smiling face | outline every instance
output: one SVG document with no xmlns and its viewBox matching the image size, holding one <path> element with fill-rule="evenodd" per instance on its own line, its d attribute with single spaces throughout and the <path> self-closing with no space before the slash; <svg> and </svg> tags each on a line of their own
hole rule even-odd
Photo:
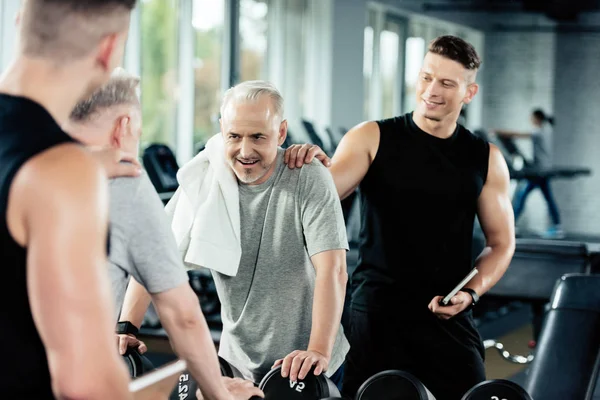
<svg viewBox="0 0 600 400">
<path fill-rule="evenodd" d="M 287 132 L 287 122 L 282 120 L 281 116 L 274 113 L 270 98 L 264 95 L 254 101 L 247 101 L 238 102 L 232 99 L 225 107 L 221 121 L 221 130 L 225 145 L 225 156 L 238 179 L 242 184 L 255 185 L 266 182 L 274 171 L 278 147 L 284 142 Z"/>
<path fill-rule="evenodd" d="M 479 88 L 474 82 L 476 72 L 465 68 L 462 64 L 440 55 L 428 52 L 424 59 L 416 88 L 416 103 L 415 116 L 437 122 L 448 120 L 457 121 L 463 104 L 469 104 Z"/>
</svg>

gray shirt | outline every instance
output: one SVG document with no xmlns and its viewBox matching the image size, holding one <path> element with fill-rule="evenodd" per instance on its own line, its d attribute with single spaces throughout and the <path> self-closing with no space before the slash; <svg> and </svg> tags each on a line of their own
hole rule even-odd
<svg viewBox="0 0 600 400">
<path fill-rule="evenodd" d="M 288 169 L 283 162 L 283 150 L 279 149 L 276 163 L 277 167 L 267 182 L 259 185 L 239 185 L 242 253 L 238 273 L 234 278 L 212 271 L 222 306 L 223 331 L 220 345 L 219 354 L 243 373 L 246 378 L 259 382 L 270 369 L 276 359 L 283 358 L 293 351 L 307 349 L 311 333 L 313 297 L 316 272 L 309 258 L 320 252 L 338 249 L 348 249 L 345 227 L 339 198 L 332 178 L 328 170 L 317 161 L 298 169 Z M 341 326 L 339 327 L 327 374 L 332 375 L 341 366 L 349 347 Z"/>
<path fill-rule="evenodd" d="M 534 165 L 539 168 L 551 168 L 553 164 L 552 157 L 552 149 L 553 145 L 552 140 L 553 133 L 551 123 L 545 122 L 541 127 L 534 130 L 532 135 L 533 147 Z"/>
<path fill-rule="evenodd" d="M 133 178 L 117 178 L 110 181 L 110 239 L 109 274 L 115 301 L 115 320 L 119 315 L 130 276 L 132 276 L 147 289 L 149 293 L 159 293 L 176 287 L 188 281 L 188 277 L 183 265 L 162 203 L 147 175 L 144 172 L 141 176 Z"/>
</svg>

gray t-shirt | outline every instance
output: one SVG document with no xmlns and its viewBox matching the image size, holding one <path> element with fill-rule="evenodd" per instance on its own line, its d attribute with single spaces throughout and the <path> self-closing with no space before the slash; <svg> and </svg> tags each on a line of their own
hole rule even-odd
<svg viewBox="0 0 600 400">
<path fill-rule="evenodd" d="M 346 233 L 340 202 L 333 180 L 328 170 L 318 160 L 299 169 L 288 169 L 283 162 L 283 150 L 279 148 L 276 169 L 267 182 L 259 185 L 239 185 L 242 253 L 238 273 L 234 278 L 212 271 L 222 306 L 223 331 L 220 345 L 219 354 L 243 373 L 246 378 L 259 382 L 270 369 L 276 359 L 283 358 L 293 351 L 307 349 L 311 333 L 313 297 L 316 273 L 310 257 L 323 251 L 348 248 Z M 332 353 L 327 375 L 333 374 L 341 365 L 349 348 L 348 343 L 340 326 Z"/>
<path fill-rule="evenodd" d="M 553 133 L 551 124 L 546 122 L 541 127 L 533 131 L 532 139 L 533 145 L 534 165 L 538 168 L 551 168 L 553 164 L 552 157 L 552 149 L 553 145 L 552 140 Z"/>
<path fill-rule="evenodd" d="M 166 214 L 162 203 L 147 175 L 144 172 L 141 176 L 133 178 L 116 178 L 109 182 L 110 198 L 110 239 L 109 272 L 116 306 L 115 320 L 119 315 L 130 276 L 132 276 L 147 289 L 149 293 L 159 293 L 176 287 L 188 281 L 188 277 L 184 267 Z"/>
</svg>

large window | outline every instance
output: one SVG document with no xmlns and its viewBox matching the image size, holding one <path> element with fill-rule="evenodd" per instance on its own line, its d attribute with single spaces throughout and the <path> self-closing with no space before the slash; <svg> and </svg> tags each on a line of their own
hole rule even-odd
<svg viewBox="0 0 600 400">
<path fill-rule="evenodd" d="M 377 9 L 369 9 L 368 22 L 364 32 L 364 62 L 363 67 L 365 102 L 364 106 L 365 118 L 370 119 L 388 118 L 400 114 L 402 99 L 402 82 L 401 78 L 404 67 L 403 63 L 404 45 L 403 41 L 407 22 L 403 19 Z"/>
<path fill-rule="evenodd" d="M 369 10 L 368 17 L 368 23 L 364 30 L 363 76 L 364 78 L 363 82 L 364 88 L 364 115 L 368 120 L 370 117 L 370 106 L 371 82 L 373 75 L 373 66 L 374 30 L 375 19 L 373 10 Z"/>
<path fill-rule="evenodd" d="M 380 64 L 381 92 L 382 98 L 381 107 L 382 117 L 385 118 L 393 117 L 399 113 L 400 89 L 398 75 L 399 77 L 400 37 L 402 28 L 398 23 L 388 20 L 380 36 Z"/>
<path fill-rule="evenodd" d="M 165 143 L 175 150 L 176 144 L 177 114 L 178 70 L 178 31 L 179 9 L 177 0 L 143 0 L 140 5 L 141 19 L 141 95 L 143 118 L 143 144 L 158 143 Z"/>
<path fill-rule="evenodd" d="M 404 80 L 405 89 L 404 90 L 404 112 L 408 112 L 414 109 L 416 105 L 416 100 L 415 96 L 416 86 L 425 53 L 425 40 L 420 37 L 409 37 L 406 41 L 405 73 Z"/>
<path fill-rule="evenodd" d="M 223 51 L 225 0 L 194 0 L 192 22 L 195 34 L 195 57 L 193 66 L 195 77 L 194 140 L 196 148 L 202 145 L 214 134 L 219 131 L 218 119 L 221 94 L 221 68 Z"/>
<path fill-rule="evenodd" d="M 266 67 L 267 35 L 267 17 L 268 9 L 267 0 L 240 0 L 240 22 L 239 26 L 241 43 L 240 44 L 241 54 L 240 77 L 240 81 L 263 79 L 267 78 Z"/>
</svg>

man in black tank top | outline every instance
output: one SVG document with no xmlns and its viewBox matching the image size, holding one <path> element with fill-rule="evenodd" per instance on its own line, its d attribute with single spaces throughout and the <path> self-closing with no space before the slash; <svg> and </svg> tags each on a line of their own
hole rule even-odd
<svg viewBox="0 0 600 400">
<path fill-rule="evenodd" d="M 470 388 L 485 379 L 483 345 L 469 310 L 473 304 L 499 280 L 507 269 L 514 251 L 514 222 L 509 193 L 509 174 L 501 153 L 496 147 L 476 137 L 457 123 L 461 107 L 472 100 L 478 89 L 475 79 L 480 60 L 472 46 L 458 37 L 442 36 L 431 42 L 420 72 L 416 93 L 417 106 L 414 112 L 394 118 L 362 123 L 350 130 L 340 143 L 332 160 L 330 169 L 342 199 L 360 187 L 362 220 L 359 263 L 352 277 L 352 290 L 350 348 L 346 361 L 344 395 L 353 396 L 364 381 L 377 372 L 390 369 L 405 370 L 417 376 L 438 400 L 458 400 Z M 438 302 L 474 268 L 471 258 L 473 226 L 476 215 L 487 238 L 487 246 L 474 263 L 479 272 L 454 298 L 449 306 L 440 306 Z M 321 150 L 305 146 L 291 146 L 286 155 L 286 162 L 293 167 L 309 161 L 315 156 L 328 163 Z"/>
<path fill-rule="evenodd" d="M 93 399 L 130 399 L 127 370 L 116 349 L 109 288 L 106 270 L 107 188 L 105 173 L 97 162 L 61 129 L 77 101 L 108 79 L 112 70 L 120 64 L 127 35 L 130 13 L 136 0 L 29 0 L 24 2 L 19 19 L 19 42 L 14 60 L 0 81 L 0 245 L 4 288 L 0 293 L 1 306 L 0 353 L 6 362 L 0 377 L 0 397 L 26 399 L 80 398 Z"/>
</svg>

